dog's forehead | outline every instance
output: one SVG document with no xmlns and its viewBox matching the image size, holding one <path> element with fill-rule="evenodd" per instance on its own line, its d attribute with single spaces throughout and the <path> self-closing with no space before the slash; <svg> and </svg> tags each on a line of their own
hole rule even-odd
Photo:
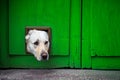
<svg viewBox="0 0 120 80">
<path fill-rule="evenodd" d="M 34 30 L 30 37 L 31 42 L 33 43 L 37 40 L 42 41 L 47 41 L 48 40 L 48 36 L 47 32 L 44 31 Z"/>
</svg>

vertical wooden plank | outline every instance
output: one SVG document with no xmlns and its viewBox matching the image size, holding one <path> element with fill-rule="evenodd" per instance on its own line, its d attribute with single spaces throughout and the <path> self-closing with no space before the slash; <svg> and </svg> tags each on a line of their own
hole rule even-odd
<svg viewBox="0 0 120 80">
<path fill-rule="evenodd" d="M 82 68 L 91 68 L 91 39 L 90 35 L 91 37 L 91 31 L 90 33 L 91 29 L 90 30 L 91 26 L 91 5 L 92 1 L 90 0 L 83 0 L 82 5 Z"/>
<path fill-rule="evenodd" d="M 81 67 L 80 63 L 81 65 L 80 61 L 81 63 L 81 55 L 80 57 L 81 53 L 81 0 L 71 0 L 71 6 L 70 4 L 71 8 L 70 14 L 71 12 L 70 18 L 71 16 L 70 23 L 70 67 L 72 68 L 76 67 L 74 68 L 80 68 Z"/>
<path fill-rule="evenodd" d="M 0 18 L 0 67 L 5 68 L 9 66 L 10 60 L 9 62 L 8 49 L 8 28 L 9 30 L 8 25 L 9 27 L 8 22 L 8 0 L 0 0 L 0 13 L 1 11 Z"/>
</svg>

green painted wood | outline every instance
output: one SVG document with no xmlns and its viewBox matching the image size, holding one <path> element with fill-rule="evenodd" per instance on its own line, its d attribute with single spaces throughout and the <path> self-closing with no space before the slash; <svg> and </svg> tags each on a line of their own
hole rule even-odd
<svg viewBox="0 0 120 80">
<path fill-rule="evenodd" d="M 83 1 L 82 14 L 82 68 L 102 69 L 120 69 L 120 50 L 120 41 L 119 43 L 120 37 L 119 38 L 120 33 L 119 21 L 120 19 L 120 13 L 119 9 L 120 9 L 119 5 L 119 1 L 117 0 L 99 0 L 85 0 Z"/>
<path fill-rule="evenodd" d="M 71 13 L 70 18 L 71 16 L 70 23 L 70 67 L 73 68 L 81 68 L 81 0 L 71 0 L 71 8 L 70 15 Z"/>
<path fill-rule="evenodd" d="M 69 58 L 66 56 L 62 57 L 64 56 L 59 57 L 61 56 L 51 56 L 50 60 L 46 61 L 41 61 L 41 62 L 36 60 L 34 57 L 35 56 L 11 56 L 10 61 L 10 66 L 8 67 L 13 68 L 62 68 L 69 67 Z"/>
<path fill-rule="evenodd" d="M 0 6 L 0 11 L 2 11 L 1 15 L 0 16 L 0 31 L 0 63 L 0 67 L 3 68 L 62 68 L 66 67 L 75 68 L 80 68 L 105 69 L 120 69 L 120 52 L 119 48 L 120 46 L 119 39 L 120 41 L 119 34 L 120 34 L 119 30 L 119 24 L 120 14 L 119 9 L 120 9 L 118 5 L 119 1 L 115 0 L 104 0 L 106 1 L 100 0 L 101 1 L 93 0 L 81 0 L 83 1 L 75 0 L 65 0 L 67 1 L 62 0 L 58 0 L 56 1 L 52 0 L 47 2 L 44 0 L 30 0 L 29 2 L 26 0 L 17 0 L 19 1 L 14 0 L 10 0 L 9 3 L 9 11 L 7 8 L 7 1 L 5 0 L 1 0 L 0 3 L 2 3 Z M 25 39 L 24 40 L 25 34 L 25 27 L 28 26 L 50 26 L 52 29 L 52 49 L 50 57 L 51 57 L 49 61 L 44 61 L 40 62 L 35 59 L 34 56 L 25 53 L 25 43 L 24 45 Z M 8 17 L 9 15 L 9 19 L 8 21 Z M 82 61 L 82 66 L 81 64 Z"/>
<path fill-rule="evenodd" d="M 91 3 L 89 7 L 90 7 L 91 15 L 90 14 L 91 20 L 91 24 L 90 28 L 91 32 L 91 52 L 92 50 L 91 55 L 94 56 L 120 56 L 120 7 L 119 5 L 120 1 L 118 0 L 91 0 Z"/>
<path fill-rule="evenodd" d="M 1 67 L 5 68 L 9 66 L 9 62 L 7 61 L 9 61 L 9 57 L 7 53 L 8 53 L 8 43 L 7 39 L 8 41 L 8 35 L 7 37 L 8 33 L 8 29 L 7 31 L 8 26 L 7 22 L 8 24 L 8 11 L 7 6 L 8 8 L 7 4 L 8 6 L 7 1 L 8 0 L 0 0 L 0 67 Z"/>
<path fill-rule="evenodd" d="M 120 41 L 119 43 L 120 37 L 119 38 L 120 33 L 119 21 L 120 19 L 120 13 L 119 9 L 120 9 L 119 5 L 119 1 L 117 0 L 99 0 L 101 1 L 95 0 L 83 0 L 82 5 L 83 3 L 82 12 L 82 68 L 86 68 L 101 69 L 120 69 L 120 58 L 117 56 L 120 56 Z M 102 56 L 104 57 L 99 57 Z M 117 57 L 112 57 L 115 56 Z M 92 57 L 93 56 L 95 57 Z"/>
<path fill-rule="evenodd" d="M 120 69 L 120 57 L 116 56 L 118 57 L 114 56 L 114 57 L 109 56 L 111 57 L 106 57 L 98 56 L 100 57 L 96 56 L 98 57 L 92 57 L 92 69 Z"/>
<path fill-rule="evenodd" d="M 7 10 L 9 13 L 7 17 L 6 14 L 5 15 L 7 18 L 9 15 L 9 20 L 5 19 L 9 22 L 2 23 L 4 25 L 9 23 L 10 24 L 2 29 L 2 30 L 6 32 L 7 31 L 10 33 L 5 33 L 5 40 L 2 40 L 4 45 L 5 42 L 6 44 L 6 46 L 0 50 L 2 51 L 1 53 L 2 57 L 0 61 L 1 61 L 0 65 L 3 69 L 4 67 L 11 68 L 52 68 L 71 67 L 70 64 L 70 63 L 72 56 L 69 58 L 68 54 L 70 53 L 69 51 L 69 47 L 70 41 L 69 43 L 70 34 L 69 30 L 70 26 L 70 24 L 72 24 L 71 32 L 76 32 L 71 35 L 71 39 L 73 35 L 73 38 L 71 46 L 75 47 L 75 49 L 71 47 L 71 50 L 74 52 L 71 54 L 74 54 L 73 59 L 74 57 L 73 67 L 78 68 L 80 68 L 80 48 L 81 41 L 80 39 L 81 33 L 80 23 L 78 22 L 82 22 L 80 20 L 80 3 L 77 3 L 77 5 L 75 5 L 76 3 L 74 0 L 73 7 L 71 10 L 72 11 L 76 11 L 72 13 L 72 18 L 73 20 L 69 19 L 71 17 L 70 14 L 70 4 L 69 0 L 67 1 L 60 1 L 62 0 L 56 1 L 50 1 L 46 3 L 46 1 L 40 0 L 32 0 L 28 2 L 23 0 L 21 1 L 10 0 L 12 1 L 9 1 L 9 10 Z M 28 26 L 50 26 L 52 29 L 52 49 L 51 54 L 55 56 L 51 56 L 49 57 L 51 57 L 49 61 L 45 61 L 39 62 L 31 55 L 25 53 L 25 43 L 24 45 L 25 39 L 24 40 L 25 34 L 25 27 Z M 6 64 L 9 66 L 4 66 L 1 64 Z M 75 20 L 77 21 L 77 24 L 76 24 L 74 20 Z M 76 26 L 76 29 L 74 29 L 74 26 Z M 3 57 L 3 56 L 7 55 L 7 57 Z M 62 32 L 62 34 L 60 33 L 57 32 Z M 42 4 L 41 5 L 41 6 L 38 5 Z M 52 4 L 53 6 L 50 5 Z M 76 16 L 78 15 L 79 17 Z M 69 23 L 70 22 L 71 22 L 73 23 Z M 75 46 L 74 44 L 75 41 Z M 7 53 L 4 52 L 6 51 Z M 60 55 L 58 56 L 55 55 Z M 9 29 L 8 27 L 9 25 Z"/>
<path fill-rule="evenodd" d="M 90 4 L 91 6 L 91 0 L 83 0 L 82 3 L 82 68 L 91 68 L 91 36 L 90 38 L 91 34 L 90 32 L 91 22 L 91 9 Z"/>
<path fill-rule="evenodd" d="M 69 53 L 69 25 L 70 11 L 70 1 L 68 0 L 50 0 L 48 1 L 44 0 L 10 0 L 9 3 L 9 54 L 14 55 L 26 55 L 25 50 L 25 27 L 28 26 L 49 26 L 51 28 L 52 32 L 51 53 L 49 54 L 54 55 L 68 55 Z"/>
</svg>

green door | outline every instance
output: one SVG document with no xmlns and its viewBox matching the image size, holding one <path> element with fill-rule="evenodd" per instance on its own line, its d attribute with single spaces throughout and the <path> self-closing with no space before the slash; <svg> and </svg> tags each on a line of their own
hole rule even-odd
<svg viewBox="0 0 120 80">
<path fill-rule="evenodd" d="M 120 1 L 118 0 L 9 0 L 9 4 L 8 5 L 8 0 L 1 0 L 0 11 L 2 12 L 0 16 L 0 31 L 0 67 L 6 68 L 4 67 L 21 68 L 61 68 L 65 67 L 76 68 L 82 68 L 103 69 L 120 69 L 120 23 L 119 25 L 120 19 L 120 9 L 119 5 Z M 49 61 L 42 61 L 40 62 L 35 59 L 32 55 L 26 53 L 25 48 L 25 28 L 28 26 L 48 26 L 51 28 L 52 32 L 51 44 L 50 59 Z"/>
<path fill-rule="evenodd" d="M 82 67 L 85 68 L 85 67 L 89 68 L 91 67 L 95 69 L 120 69 L 120 1 L 118 0 L 83 0 L 82 15 L 83 13 L 83 26 L 82 24 L 83 32 L 82 30 L 83 38 L 83 45 L 82 60 L 83 62 Z"/>
<path fill-rule="evenodd" d="M 9 25 L 3 25 L 7 28 L 3 27 L 3 34 L 5 30 L 7 33 L 3 35 L 7 35 L 7 37 L 3 38 L 8 40 L 2 40 L 4 43 L 7 42 L 4 48 L 1 49 L 2 52 L 1 57 L 3 56 L 7 56 L 5 58 L 1 58 L 1 65 L 6 67 L 6 66 L 10 67 L 19 68 L 52 68 L 69 67 L 80 68 L 80 23 L 80 7 L 80 1 L 78 0 L 74 1 L 74 0 L 72 2 L 72 4 L 70 0 L 9 0 L 9 5 L 7 2 L 3 1 L 3 2 L 6 6 L 5 7 L 4 5 L 6 13 L 2 15 L 7 17 L 6 22 Z M 48 61 L 42 61 L 40 62 L 35 59 L 33 55 L 27 54 L 25 50 L 25 28 L 29 26 L 33 27 L 36 26 L 49 26 L 51 29 L 51 39 L 50 60 Z M 7 50 L 5 54 L 2 54 L 6 51 L 5 50 Z M 4 61 L 5 59 L 5 63 Z"/>
</svg>

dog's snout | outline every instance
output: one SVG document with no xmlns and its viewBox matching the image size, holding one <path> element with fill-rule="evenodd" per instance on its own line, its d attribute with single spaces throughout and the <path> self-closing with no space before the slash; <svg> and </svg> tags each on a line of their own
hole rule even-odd
<svg viewBox="0 0 120 80">
<path fill-rule="evenodd" d="M 47 52 L 46 54 L 45 52 L 41 54 L 42 58 L 43 59 L 47 59 Z"/>
</svg>

